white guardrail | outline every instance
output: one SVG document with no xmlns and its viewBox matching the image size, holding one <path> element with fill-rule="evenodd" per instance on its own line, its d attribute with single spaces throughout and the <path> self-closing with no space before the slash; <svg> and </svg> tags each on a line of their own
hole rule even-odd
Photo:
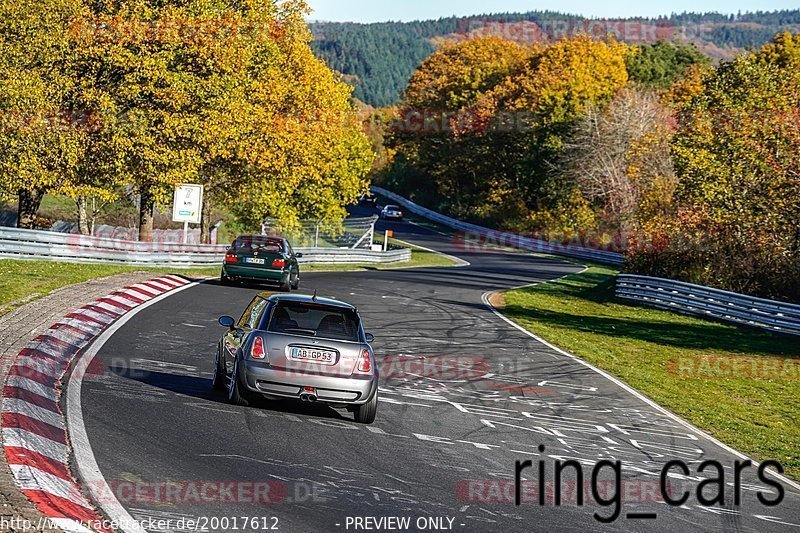
<svg viewBox="0 0 800 533">
<path fill-rule="evenodd" d="M 372 186 L 371 188 L 374 193 L 384 196 L 415 214 L 454 229 L 486 238 L 490 242 L 511 246 L 530 251 L 589 260 L 610 265 L 622 265 L 624 258 L 622 254 L 603 250 L 599 250 L 568 244 L 539 240 L 499 231 L 460 221 L 423 207 L 401 196 L 380 187 Z"/>
<path fill-rule="evenodd" d="M 227 249 L 226 245 L 188 245 L 166 242 L 144 243 L 53 232 L 0 227 L 0 258 L 59 261 L 78 263 L 98 263 L 158 267 L 183 268 L 213 267 L 221 265 Z M 411 250 L 403 248 L 383 252 L 379 251 L 330 248 L 295 248 L 296 252 L 304 254 L 298 261 L 302 264 L 390 264 L 411 261 Z"/>
<path fill-rule="evenodd" d="M 411 249 L 407 248 L 391 249 L 385 252 L 362 249 L 320 248 L 295 248 L 296 252 L 303 253 L 303 257 L 298 260 L 300 264 L 391 264 L 407 262 L 411 260 L 412 253 Z"/>
<path fill-rule="evenodd" d="M 638 302 L 673 311 L 708 317 L 776 332 L 800 335 L 800 305 L 779 302 L 673 280 L 635 275 L 621 274 L 617 277 L 616 288 L 617 297 Z"/>
</svg>

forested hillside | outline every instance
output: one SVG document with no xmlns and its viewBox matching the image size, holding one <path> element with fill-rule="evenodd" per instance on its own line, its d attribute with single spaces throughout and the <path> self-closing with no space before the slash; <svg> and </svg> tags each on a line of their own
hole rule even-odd
<svg viewBox="0 0 800 533">
<path fill-rule="evenodd" d="M 745 49 L 760 47 L 781 31 L 800 31 L 800 9 L 771 12 L 742 13 L 735 15 L 686 13 L 653 19 L 595 20 L 554 12 L 509 13 L 402 23 L 396 22 L 369 24 L 315 22 L 311 24 L 315 52 L 334 69 L 344 74 L 347 80 L 355 86 L 355 97 L 373 106 L 380 107 L 395 104 L 417 66 L 443 41 L 458 41 L 477 36 L 494 35 L 519 42 L 550 42 L 582 32 L 601 37 L 610 33 L 630 44 L 651 43 L 660 39 L 694 43 L 703 52 L 715 59 L 731 59 Z"/>
</svg>

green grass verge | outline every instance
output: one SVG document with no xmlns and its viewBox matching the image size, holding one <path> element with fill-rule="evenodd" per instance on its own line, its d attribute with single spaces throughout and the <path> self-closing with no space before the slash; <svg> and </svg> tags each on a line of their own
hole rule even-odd
<svg viewBox="0 0 800 533">
<path fill-rule="evenodd" d="M 711 321 L 623 303 L 613 297 L 615 270 L 593 265 L 585 272 L 556 281 L 506 292 L 500 309 L 506 316 L 563 349 L 616 376 L 652 399 L 734 448 L 758 459 L 775 459 L 781 462 L 789 476 L 800 480 L 800 343 L 795 339 Z"/>
<path fill-rule="evenodd" d="M 6 259 L 0 261 L 0 315 L 4 314 L 18 306 L 37 298 L 42 297 L 61 287 L 94 279 L 123 273 L 138 272 L 153 272 L 154 274 L 173 273 L 189 277 L 202 277 L 218 275 L 219 269 L 174 270 L 166 269 L 152 269 L 94 264 L 78 264 L 42 261 L 26 261 Z"/>
</svg>

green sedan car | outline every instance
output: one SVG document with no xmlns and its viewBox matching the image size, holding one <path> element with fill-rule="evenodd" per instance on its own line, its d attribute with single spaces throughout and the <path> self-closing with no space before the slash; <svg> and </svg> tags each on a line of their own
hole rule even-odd
<svg viewBox="0 0 800 533">
<path fill-rule="evenodd" d="M 285 238 L 260 235 L 242 235 L 237 238 L 228 249 L 222 269 L 220 281 L 224 286 L 236 282 L 274 282 L 280 284 L 280 289 L 285 292 L 298 289 L 300 281 L 300 272 L 298 260 L 303 254 L 294 252 L 290 244 Z"/>
</svg>

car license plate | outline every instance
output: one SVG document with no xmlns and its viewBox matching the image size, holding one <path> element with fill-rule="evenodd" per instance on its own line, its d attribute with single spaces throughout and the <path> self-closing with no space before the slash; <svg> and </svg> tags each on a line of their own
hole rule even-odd
<svg viewBox="0 0 800 533">
<path fill-rule="evenodd" d="M 245 258 L 245 263 L 263 265 L 265 264 L 265 259 L 261 258 Z"/>
<path fill-rule="evenodd" d="M 292 348 L 291 355 L 292 359 L 298 360 L 315 362 L 321 364 L 333 364 L 336 356 L 335 352 L 325 350 L 321 350 L 304 348 L 297 348 Z"/>
</svg>

